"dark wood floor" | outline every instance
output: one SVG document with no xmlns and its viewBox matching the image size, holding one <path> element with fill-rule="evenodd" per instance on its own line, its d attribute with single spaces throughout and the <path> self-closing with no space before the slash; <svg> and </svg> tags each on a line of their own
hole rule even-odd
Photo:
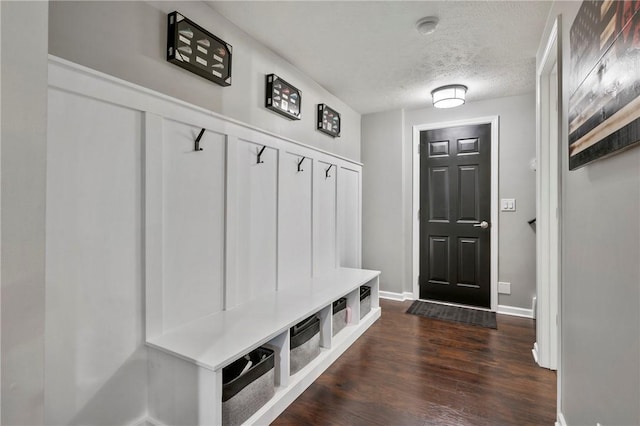
<svg viewBox="0 0 640 426">
<path fill-rule="evenodd" d="M 555 422 L 556 402 L 556 376 L 554 372 L 540 368 L 533 361 L 531 351 L 535 337 L 535 322 L 527 319 L 498 315 L 498 330 L 433 320 L 404 313 L 411 302 L 396 302 L 381 300 L 382 317 L 276 420 L 272 425 L 544 425 L 551 425 Z"/>
</svg>

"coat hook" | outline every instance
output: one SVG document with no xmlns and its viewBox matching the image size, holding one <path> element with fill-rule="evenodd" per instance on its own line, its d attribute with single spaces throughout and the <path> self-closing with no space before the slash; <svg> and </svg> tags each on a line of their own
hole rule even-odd
<svg viewBox="0 0 640 426">
<path fill-rule="evenodd" d="M 204 129 L 203 127 L 199 134 L 195 140 L 195 151 L 203 151 L 203 148 L 200 148 L 200 141 L 205 131 L 205 127 Z"/>
<path fill-rule="evenodd" d="M 305 171 L 301 168 L 302 164 L 306 158 L 307 157 L 302 157 L 302 158 L 298 163 L 297 171 L 300 172 Z"/>
<path fill-rule="evenodd" d="M 261 160 L 261 157 L 266 148 L 266 145 L 259 150 L 259 151 L 257 155 L 257 164 L 261 164 L 265 162 Z"/>
<path fill-rule="evenodd" d="M 327 178 L 332 177 L 329 174 L 329 172 L 334 165 L 332 163 L 325 171 L 325 177 Z"/>
</svg>

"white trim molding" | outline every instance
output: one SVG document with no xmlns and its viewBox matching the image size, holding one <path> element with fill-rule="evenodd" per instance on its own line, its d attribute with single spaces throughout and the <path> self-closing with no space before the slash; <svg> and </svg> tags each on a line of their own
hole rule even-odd
<svg viewBox="0 0 640 426">
<path fill-rule="evenodd" d="M 382 291 L 379 291 L 379 297 L 383 299 L 398 301 L 413 300 L 414 300 L 414 296 L 412 292 L 406 292 L 400 293 L 384 291 L 380 290 Z"/>
<path fill-rule="evenodd" d="M 294 140 L 226 116 L 156 91 L 50 54 L 49 55 L 49 86 L 64 91 L 74 93 L 161 116 L 170 117 L 174 120 L 195 125 L 205 125 L 213 120 L 221 125 L 217 129 L 225 130 L 234 125 L 235 136 L 244 137 L 248 134 L 253 135 L 257 133 L 271 139 L 288 142 L 296 145 L 354 165 L 363 166 L 361 162 Z"/>
<path fill-rule="evenodd" d="M 536 363 L 539 364 L 538 347 L 538 346 L 537 342 L 534 342 L 534 345 L 532 349 L 532 355 Z"/>
<path fill-rule="evenodd" d="M 561 129 L 564 118 L 562 116 L 562 77 L 561 32 L 560 17 L 557 17 L 549 35 L 540 61 L 536 67 L 536 156 L 537 160 L 536 181 L 536 290 L 537 303 L 536 324 L 536 341 L 538 345 L 538 364 L 543 368 L 557 369 L 559 357 L 560 286 L 562 261 L 561 232 L 562 215 L 561 142 Z"/>
<path fill-rule="evenodd" d="M 490 231 L 491 245 L 491 270 L 490 274 L 491 290 L 491 311 L 498 311 L 498 288 L 497 284 L 498 266 L 498 235 L 499 221 L 498 202 L 499 180 L 499 115 L 445 122 L 423 124 L 413 126 L 412 150 L 413 184 L 413 203 L 412 207 L 413 263 L 413 299 L 419 299 L 419 285 L 418 281 L 419 269 L 419 226 L 418 213 L 420 202 L 420 158 L 418 151 L 421 131 L 459 126 L 485 124 L 491 124 L 491 227 Z"/>
<path fill-rule="evenodd" d="M 567 423 L 565 418 L 562 412 L 558 411 L 557 416 L 557 420 L 555 424 L 557 426 L 567 426 Z"/>
<path fill-rule="evenodd" d="M 516 307 L 505 305 L 498 305 L 497 313 L 507 315 L 526 318 L 533 319 L 533 310 L 524 308 Z"/>
</svg>

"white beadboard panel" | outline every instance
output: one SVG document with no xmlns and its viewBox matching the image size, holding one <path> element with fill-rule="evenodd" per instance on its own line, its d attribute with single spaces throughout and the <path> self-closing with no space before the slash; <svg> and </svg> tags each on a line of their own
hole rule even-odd
<svg viewBox="0 0 640 426">
<path fill-rule="evenodd" d="M 340 237 L 339 242 L 339 254 L 340 266 L 344 267 L 359 268 L 361 261 L 361 180 L 360 171 L 348 168 L 340 168 L 338 179 L 339 201 L 339 233 Z"/>
<path fill-rule="evenodd" d="M 314 198 L 313 203 L 313 216 L 314 236 L 313 240 L 314 270 L 314 276 L 327 272 L 336 268 L 337 250 L 336 228 L 337 216 L 337 189 L 336 182 L 337 172 L 335 164 L 319 161 L 315 163 L 313 179 Z"/>
<path fill-rule="evenodd" d="M 224 239 L 225 213 L 225 135 L 206 130 L 200 141 L 201 151 L 194 151 L 194 141 L 201 129 L 196 127 L 166 119 L 163 124 L 163 283 L 163 329 L 167 329 L 221 310 L 223 306 Z"/>
<path fill-rule="evenodd" d="M 198 424 L 198 397 L 197 386 L 198 367 L 193 364 L 149 347 L 148 371 L 149 375 L 149 415 L 154 424 L 171 425 L 193 425 Z"/>
<path fill-rule="evenodd" d="M 301 171 L 298 171 L 298 164 L 304 156 L 289 152 L 281 152 L 281 158 L 279 172 L 278 245 L 278 289 L 293 287 L 301 282 L 305 282 L 311 277 L 312 269 L 312 176 L 314 165 L 310 158 L 306 158 L 301 166 Z"/>
<path fill-rule="evenodd" d="M 228 240 L 233 242 L 235 246 L 234 253 L 229 253 L 230 257 L 235 255 L 233 281 L 228 281 L 226 287 L 227 309 L 266 293 L 276 291 L 277 267 L 277 215 L 278 153 L 276 149 L 267 146 L 261 154 L 261 163 L 257 163 L 257 154 L 265 145 L 244 140 L 236 140 L 228 148 L 235 151 L 235 156 L 229 155 L 229 175 L 233 174 L 233 178 L 229 178 L 228 201 L 229 205 L 228 218 L 234 221 L 233 232 L 228 229 Z"/>
<path fill-rule="evenodd" d="M 146 353 L 143 329 L 143 286 L 141 174 L 142 116 L 140 112 L 86 97 L 49 89 L 47 160 L 46 267 L 45 398 L 45 424 L 126 424 L 146 413 Z"/>
</svg>

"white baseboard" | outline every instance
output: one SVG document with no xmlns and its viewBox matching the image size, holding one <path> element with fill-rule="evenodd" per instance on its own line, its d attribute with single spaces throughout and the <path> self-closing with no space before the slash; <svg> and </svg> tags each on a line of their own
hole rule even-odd
<svg viewBox="0 0 640 426">
<path fill-rule="evenodd" d="M 555 424 L 557 426 L 567 426 L 567 425 L 566 421 L 562 412 L 558 412 L 557 415 L 557 420 Z"/>
<path fill-rule="evenodd" d="M 384 291 L 380 290 L 382 291 L 379 291 L 379 297 L 385 299 L 398 301 L 413 300 L 413 293 L 409 292 L 399 293 Z"/>
<path fill-rule="evenodd" d="M 535 362 L 539 365 L 538 356 L 538 346 L 536 341 L 532 350 L 532 354 Z"/>
<path fill-rule="evenodd" d="M 510 306 L 504 305 L 498 305 L 497 313 L 502 314 L 520 317 L 528 318 L 533 319 L 533 309 L 528 309 Z"/>
</svg>

